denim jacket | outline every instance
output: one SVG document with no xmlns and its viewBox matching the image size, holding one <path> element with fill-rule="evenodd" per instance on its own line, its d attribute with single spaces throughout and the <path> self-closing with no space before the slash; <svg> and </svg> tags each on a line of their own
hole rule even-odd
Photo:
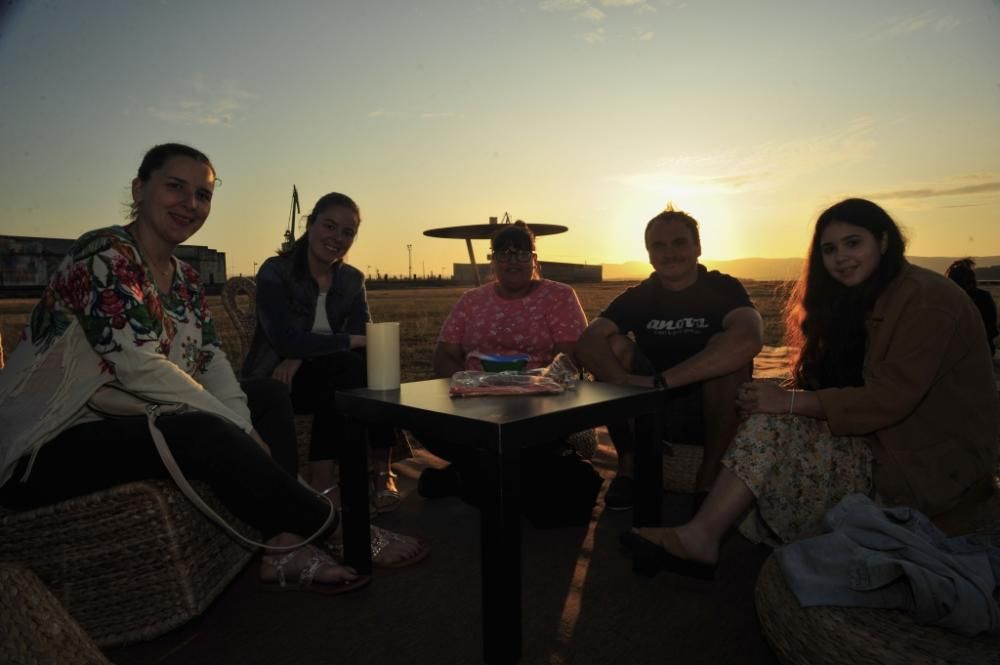
<svg viewBox="0 0 1000 665">
<path fill-rule="evenodd" d="M 242 368 L 242 378 L 270 377 L 275 367 L 285 358 L 307 359 L 348 350 L 350 346 L 350 335 L 365 335 L 366 323 L 371 320 L 362 273 L 354 267 L 342 262 L 336 267 L 332 284 L 326 296 L 326 311 L 332 334 L 311 333 L 315 317 L 317 300 L 319 293 L 318 286 L 304 265 L 296 265 L 295 252 L 286 255 L 271 257 L 264 262 L 257 275 L 256 306 L 257 322 L 250 348 Z"/>
<path fill-rule="evenodd" d="M 803 607 L 820 606 L 898 608 L 909 612 L 916 623 L 936 625 L 969 636 L 985 633 L 1000 634 L 1000 609 L 993 597 L 994 590 L 1000 587 L 1000 548 L 991 547 L 984 536 L 947 537 L 923 514 L 908 507 L 882 508 L 862 494 L 845 496 L 823 519 L 829 533 L 787 545 L 776 552 L 789 586 Z"/>
</svg>

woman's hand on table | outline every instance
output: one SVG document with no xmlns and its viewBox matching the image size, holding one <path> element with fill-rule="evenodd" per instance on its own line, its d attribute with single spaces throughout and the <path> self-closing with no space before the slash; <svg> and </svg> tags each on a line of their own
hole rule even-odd
<svg viewBox="0 0 1000 665">
<path fill-rule="evenodd" d="M 351 334 L 350 337 L 350 349 L 366 348 L 366 335 L 355 335 Z"/>
<path fill-rule="evenodd" d="M 294 376 L 302 364 L 302 359 L 288 358 L 283 360 L 277 365 L 272 373 L 273 378 L 285 384 L 291 388 Z"/>
</svg>

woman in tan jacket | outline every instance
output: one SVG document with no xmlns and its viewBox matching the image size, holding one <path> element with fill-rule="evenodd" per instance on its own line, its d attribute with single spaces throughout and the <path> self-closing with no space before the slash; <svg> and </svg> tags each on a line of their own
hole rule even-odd
<svg viewBox="0 0 1000 665">
<path fill-rule="evenodd" d="M 643 528 L 623 535 L 623 543 L 637 552 L 637 571 L 655 574 L 661 567 L 699 577 L 712 576 L 722 535 L 754 506 L 756 515 L 740 525 L 746 536 L 783 544 L 822 533 L 822 516 L 848 493 L 863 493 L 886 505 L 908 505 L 925 513 L 946 529 L 989 497 L 1000 425 L 996 387 L 979 314 L 965 294 L 945 277 L 909 264 L 904 257 L 905 242 L 896 224 L 881 207 L 864 199 L 848 199 L 832 206 L 819 216 L 803 273 L 788 304 L 786 326 L 790 345 L 799 349 L 792 366 L 793 381 L 787 389 L 767 381 L 753 381 L 740 388 L 740 405 L 746 417 L 723 463 L 725 468 L 693 520 L 676 528 Z"/>
</svg>

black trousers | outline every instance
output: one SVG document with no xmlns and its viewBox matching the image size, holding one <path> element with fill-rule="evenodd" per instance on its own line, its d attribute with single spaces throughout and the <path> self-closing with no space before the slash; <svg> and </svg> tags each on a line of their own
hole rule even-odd
<svg viewBox="0 0 1000 665">
<path fill-rule="evenodd" d="M 335 353 L 304 361 L 293 379 L 291 394 L 295 413 L 314 415 L 310 445 L 309 460 L 326 460 L 338 458 L 338 451 L 342 445 L 362 445 L 367 442 L 377 448 L 390 448 L 396 443 L 392 427 L 378 426 L 366 427 L 360 422 L 345 418 L 336 413 L 336 390 L 359 388 L 367 386 L 366 358 L 362 350 Z"/>
<path fill-rule="evenodd" d="M 185 477 L 203 481 L 232 513 L 267 537 L 286 531 L 309 537 L 323 524 L 330 510 L 325 499 L 298 482 L 295 432 L 292 407 L 286 385 L 271 379 L 256 379 L 242 383 L 249 402 L 254 427 L 271 449 L 270 457 L 247 433 L 222 418 L 202 412 L 158 417 L 157 424 Z M 170 477 L 155 448 L 144 417 L 105 420 L 75 426 L 41 447 L 26 483 L 18 482 L 28 461 L 23 459 L 13 477 L 0 490 L 0 502 L 19 511 L 46 505 L 132 481 Z"/>
</svg>

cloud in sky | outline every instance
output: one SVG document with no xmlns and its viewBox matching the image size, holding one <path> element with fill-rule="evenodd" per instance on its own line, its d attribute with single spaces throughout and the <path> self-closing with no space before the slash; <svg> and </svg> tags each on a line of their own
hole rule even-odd
<svg viewBox="0 0 1000 665">
<path fill-rule="evenodd" d="M 870 117 L 859 117 L 838 131 L 806 137 L 789 141 L 758 144 L 722 153 L 694 155 L 667 160 L 646 171 L 612 176 L 612 180 L 647 191 L 658 191 L 667 186 L 688 193 L 732 193 L 771 187 L 789 179 L 812 173 L 836 164 L 861 161 L 871 154 L 875 144 L 871 136 L 875 123 Z"/>
<path fill-rule="evenodd" d="M 602 11 L 594 7 L 588 7 L 579 13 L 578 16 L 583 19 L 597 23 L 602 21 L 606 18 L 606 14 Z"/>
<path fill-rule="evenodd" d="M 538 5 L 542 10 L 549 11 L 577 11 L 589 7 L 589 3 L 584 0 L 544 0 Z"/>
<path fill-rule="evenodd" d="M 643 13 L 652 12 L 656 9 L 646 0 L 596 0 L 592 2 L 587 0 L 542 0 L 538 6 L 542 11 L 572 13 L 575 20 L 581 20 L 599 24 L 608 18 L 608 14 L 599 7 L 605 8 L 611 11 L 617 11 L 621 9 L 629 9 Z M 580 34 L 579 37 L 590 43 L 596 43 L 606 41 L 608 37 L 606 31 L 604 29 Z"/>
<path fill-rule="evenodd" d="M 889 190 L 874 193 L 869 196 L 875 199 L 919 200 L 938 197 L 961 196 L 970 196 L 1000 193 L 1000 177 L 993 175 L 977 175 L 950 179 L 946 181 L 914 187 Z M 960 182 L 968 180 L 979 181 L 960 185 Z"/>
<path fill-rule="evenodd" d="M 875 27 L 868 35 L 868 39 L 877 40 L 889 39 L 915 33 L 925 30 L 932 30 L 938 33 L 954 30 L 961 25 L 961 21 L 957 17 L 949 15 L 942 15 L 936 10 L 927 10 L 919 14 L 902 17 L 896 16 L 888 19 L 880 25 Z"/>
<path fill-rule="evenodd" d="M 607 40 L 607 35 L 606 30 L 602 27 L 598 27 L 596 30 L 578 35 L 585 41 L 592 44 L 603 42 Z"/>
<path fill-rule="evenodd" d="M 220 84 L 212 84 L 199 77 L 190 82 L 190 91 L 169 99 L 162 100 L 158 105 L 146 107 L 147 112 L 162 121 L 184 124 L 207 125 L 232 125 L 246 117 L 248 105 L 260 98 L 256 94 L 244 89 L 234 81 L 225 81 Z"/>
<path fill-rule="evenodd" d="M 449 118 L 456 117 L 456 113 L 452 111 L 428 111 L 422 112 L 400 111 L 379 109 L 367 112 L 367 117 L 372 118 L 406 118 L 417 117 L 423 119 L 428 119 Z"/>
</svg>

